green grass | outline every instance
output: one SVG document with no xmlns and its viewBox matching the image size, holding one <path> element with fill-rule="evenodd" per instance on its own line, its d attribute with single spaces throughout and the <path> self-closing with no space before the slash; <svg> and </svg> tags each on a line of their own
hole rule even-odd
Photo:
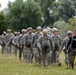
<svg viewBox="0 0 76 75">
<path fill-rule="evenodd" d="M 64 62 L 64 57 L 62 52 L 61 57 L 62 66 L 60 67 L 59 67 L 56 65 L 50 65 L 50 68 L 48 69 L 43 68 L 41 65 L 37 66 L 33 63 L 31 64 L 32 63 L 28 64 L 24 62 L 26 61 L 22 60 L 20 61 L 19 62 L 18 57 L 11 56 L 7 57 L 6 55 L 2 55 L 0 52 L 0 75 L 75 75 L 76 73 L 76 67 L 73 71 L 72 69 L 67 70 Z"/>
</svg>

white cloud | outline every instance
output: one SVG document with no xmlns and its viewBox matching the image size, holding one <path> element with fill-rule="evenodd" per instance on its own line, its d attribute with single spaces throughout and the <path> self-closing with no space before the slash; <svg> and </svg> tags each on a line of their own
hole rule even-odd
<svg viewBox="0 0 76 75">
<path fill-rule="evenodd" d="M 8 1 L 14 2 L 16 0 L 0 0 L 1 6 L 0 10 L 2 10 L 7 7 L 8 3 Z"/>
</svg>

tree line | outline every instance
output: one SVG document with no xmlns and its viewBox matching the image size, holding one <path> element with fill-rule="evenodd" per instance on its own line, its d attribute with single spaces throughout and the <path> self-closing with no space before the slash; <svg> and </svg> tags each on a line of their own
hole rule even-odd
<svg viewBox="0 0 76 75">
<path fill-rule="evenodd" d="M 66 30 L 67 29 L 68 31 L 69 27 L 71 29 L 73 29 L 75 25 L 75 20 L 74 16 L 76 15 L 76 0 L 58 0 L 60 1 L 52 0 L 24 0 L 26 1 L 22 0 L 15 0 L 15 2 L 13 2 L 13 3 L 9 1 L 8 5 L 8 9 L 7 7 L 6 11 L 1 11 L 0 14 L 0 34 L 2 34 L 2 32 L 8 28 L 10 28 L 14 31 L 17 30 L 15 31 L 19 31 L 24 28 L 26 29 L 26 28 L 31 26 L 32 27 L 35 29 L 37 26 L 48 27 L 48 26 L 52 28 L 52 27 L 56 27 L 61 29 L 62 31 L 62 29 Z"/>
</svg>

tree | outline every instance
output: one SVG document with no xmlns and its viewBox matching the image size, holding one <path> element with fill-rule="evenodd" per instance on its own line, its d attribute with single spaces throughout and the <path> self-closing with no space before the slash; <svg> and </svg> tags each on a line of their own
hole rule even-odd
<svg viewBox="0 0 76 75">
<path fill-rule="evenodd" d="M 66 23 L 66 22 L 62 20 L 60 20 L 56 21 L 53 25 L 53 27 L 54 27 L 58 28 L 61 33 L 63 33 L 65 31 L 66 32 L 70 30 L 73 30 L 74 28 L 74 26 L 69 24 L 70 23 Z"/>
<path fill-rule="evenodd" d="M 75 14 L 76 2 L 76 0 L 60 0 L 59 3 L 60 3 L 58 9 L 59 7 L 60 12 L 60 16 L 66 21 L 68 21 L 68 19 L 73 17 Z"/>
<path fill-rule="evenodd" d="M 0 34 L 2 34 L 4 30 L 5 31 L 7 28 L 7 27 L 4 20 L 5 18 L 3 12 L 0 12 Z"/>
<path fill-rule="evenodd" d="M 53 24 L 54 22 L 52 15 L 51 17 L 52 13 L 52 5 L 54 1 L 55 3 L 55 0 L 34 0 L 40 4 L 43 14 L 44 12 L 44 16 L 43 16 L 45 21 L 43 26 L 46 26 L 44 25 L 48 26 Z M 52 27 L 52 26 L 51 25 L 51 27 Z"/>
<path fill-rule="evenodd" d="M 42 22 L 41 18 L 43 15 L 42 10 L 41 12 L 41 8 L 38 3 L 32 0 L 27 0 L 27 2 L 25 4 L 27 5 L 27 9 L 26 13 L 27 11 L 26 20 L 26 24 L 29 26 L 27 27 L 33 26 L 31 27 L 35 28 L 40 25 L 41 26 L 42 26 Z"/>
<path fill-rule="evenodd" d="M 29 0 L 24 2 L 23 0 L 16 0 L 15 2 L 10 5 L 9 13 L 8 13 L 6 17 L 6 21 L 8 22 L 9 26 L 9 28 L 13 28 L 15 30 L 20 30 L 24 28 L 26 28 L 30 26 L 33 26 L 31 27 L 35 28 L 39 25 L 42 25 L 42 19 L 41 21 L 42 13 L 41 9 L 38 3 L 33 1 L 34 0 L 29 1 Z"/>
</svg>

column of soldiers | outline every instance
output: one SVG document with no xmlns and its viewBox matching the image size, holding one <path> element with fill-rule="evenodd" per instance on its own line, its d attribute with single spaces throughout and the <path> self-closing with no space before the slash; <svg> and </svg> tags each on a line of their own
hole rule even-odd
<svg viewBox="0 0 76 75">
<path fill-rule="evenodd" d="M 5 30 L 2 35 L 0 37 L 0 43 L 2 47 L 2 51 L 0 51 L 4 54 L 11 55 L 17 56 L 15 57 L 19 56 L 19 60 L 21 60 L 23 58 L 26 62 L 27 63 L 33 62 L 34 61 L 38 66 L 38 64 L 42 64 L 44 68 L 45 67 L 48 67 L 50 63 L 51 64 L 58 64 L 56 65 L 61 66 L 60 58 L 60 54 L 62 51 L 63 50 L 65 57 L 65 62 L 68 70 L 71 66 L 73 70 L 74 66 L 74 62 L 76 53 L 76 30 L 75 30 L 73 35 L 72 31 L 68 31 L 66 36 L 62 41 L 62 39 L 59 34 L 59 30 L 56 28 L 50 29 L 52 28 L 47 27 L 46 29 L 42 29 L 39 25 L 36 29 L 36 31 L 34 34 L 33 31 L 32 27 L 27 28 L 26 30 L 24 29 L 21 30 L 21 34 L 20 32 L 16 32 L 13 34 L 9 28 L 6 33 Z"/>
</svg>

